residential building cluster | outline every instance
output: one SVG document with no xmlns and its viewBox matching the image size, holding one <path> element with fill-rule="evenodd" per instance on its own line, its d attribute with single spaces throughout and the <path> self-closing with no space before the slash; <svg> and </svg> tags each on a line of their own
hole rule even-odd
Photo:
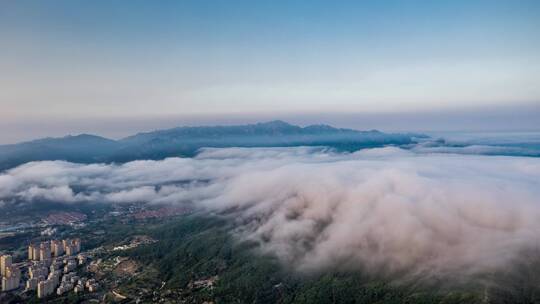
<svg viewBox="0 0 540 304">
<path fill-rule="evenodd" d="M 54 240 L 28 245 L 28 258 L 30 261 L 25 263 L 28 267 L 27 280 L 25 286 L 25 291 L 37 291 L 37 298 L 44 298 L 55 293 L 60 295 L 70 291 L 81 292 L 86 289 L 92 292 L 97 290 L 99 286 L 95 280 L 89 280 L 83 277 L 79 277 L 76 272 L 77 265 L 82 265 L 86 263 L 87 258 L 84 254 L 80 253 L 81 247 L 81 243 L 80 239 L 66 239 L 62 240 Z M 10 255 L 2 255 L 0 258 L 0 267 L 2 278 L 2 291 L 7 291 L 19 289 L 21 280 L 21 271 L 19 267 L 14 265 Z"/>
<path fill-rule="evenodd" d="M 58 257 L 64 255 L 64 254 L 69 256 L 80 252 L 81 247 L 81 243 L 80 239 L 67 239 L 63 240 L 52 240 L 49 242 L 43 242 L 39 244 L 30 244 L 28 248 L 28 259 L 36 261 L 45 261 L 49 260 L 53 256 Z"/>
<path fill-rule="evenodd" d="M 2 255 L 0 258 L 0 263 L 1 285 L 1 291 L 8 291 L 16 289 L 19 287 L 21 278 L 21 271 L 17 266 L 13 265 L 12 256 L 10 255 Z"/>
</svg>

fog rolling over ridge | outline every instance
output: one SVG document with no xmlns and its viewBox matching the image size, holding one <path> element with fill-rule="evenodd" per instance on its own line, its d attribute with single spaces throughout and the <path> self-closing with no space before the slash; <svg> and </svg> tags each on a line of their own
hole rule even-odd
<svg viewBox="0 0 540 304">
<path fill-rule="evenodd" d="M 461 133 L 436 133 L 430 136 L 418 133 L 386 133 L 375 130 L 363 131 L 339 128 L 321 124 L 302 127 L 277 120 L 269 122 L 243 125 L 183 127 L 141 133 L 118 140 L 113 140 L 94 135 L 84 134 L 54 138 L 46 138 L 9 145 L 0 145 L 0 170 L 8 169 L 31 161 L 50 160 L 62 160 L 80 163 L 121 163 L 136 160 L 158 160 L 170 157 L 193 157 L 201 148 L 254 147 L 328 146 L 340 151 L 351 152 L 366 148 L 381 147 L 391 145 L 413 150 L 420 153 L 447 153 L 527 156 L 540 157 L 540 136 L 538 132 L 517 132 L 506 134 L 500 139 L 490 134 L 477 133 L 465 139 L 453 137 Z"/>
<path fill-rule="evenodd" d="M 414 143 L 414 137 L 425 137 L 420 134 L 397 134 L 383 133 L 376 130 L 364 131 L 336 128 L 326 125 L 313 125 L 301 127 L 277 120 L 263 123 L 229 126 L 178 127 L 170 129 L 141 133 L 118 140 L 113 140 L 94 135 L 84 134 L 59 138 L 47 138 L 10 145 L 0 145 L 0 170 L 11 168 L 29 161 L 50 160 L 64 160 L 83 163 L 106 162 L 123 162 L 141 159 L 161 159 L 174 156 L 194 156 L 200 148 L 209 147 L 274 147 L 305 146 L 330 146 L 345 151 L 353 151 L 361 148 L 372 147 L 378 147 L 391 144 L 396 145 L 402 145 Z"/>
<path fill-rule="evenodd" d="M 284 263 L 299 272 L 322 271 L 329 269 L 365 269 L 371 273 L 384 274 L 404 273 L 408 276 L 426 278 L 465 277 L 504 268 L 520 258 L 521 251 L 540 249 L 540 158 L 449 154 L 426 154 L 393 147 L 366 149 L 349 154 L 322 147 L 291 147 L 287 148 L 222 148 L 204 149 L 193 158 L 169 158 L 162 160 L 142 160 L 119 164 L 78 164 L 61 161 L 32 162 L 6 171 L 0 175 L 0 200 L 4 206 L 23 203 L 28 204 L 49 201 L 77 204 L 88 202 L 120 203 L 127 202 L 147 202 L 151 204 L 193 205 L 202 213 L 212 213 L 230 218 L 237 225 L 233 233 L 238 240 L 252 240 L 258 242 L 262 251 L 275 255 Z"/>
</svg>

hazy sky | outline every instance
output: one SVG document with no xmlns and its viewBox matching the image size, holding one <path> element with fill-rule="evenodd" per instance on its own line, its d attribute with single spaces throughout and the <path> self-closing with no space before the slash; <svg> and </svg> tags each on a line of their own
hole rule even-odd
<svg viewBox="0 0 540 304">
<path fill-rule="evenodd" d="M 97 129 L 81 127 L 72 121 L 109 121 L 109 125 L 100 127 L 105 135 L 118 133 L 122 127 L 110 121 L 129 122 L 134 131 L 147 126 L 136 122 L 150 119 L 157 128 L 162 117 L 183 117 L 178 123 L 197 123 L 196 117 L 206 117 L 204 121 L 226 121 L 225 117 L 244 118 L 289 116 L 296 118 L 302 115 L 340 122 L 339 115 L 403 114 L 405 118 L 416 112 L 427 113 L 481 111 L 485 109 L 504 109 L 498 114 L 535 109 L 533 120 L 540 117 L 540 1 L 204 1 L 19 1 L 0 1 L 0 128 L 0 143 L 40 136 L 52 125 L 51 132 L 69 133 Z M 35 132 L 27 131 L 41 122 L 47 125 Z M 371 126 L 384 129 L 384 120 Z M 531 129 L 532 120 L 522 126 Z"/>
</svg>

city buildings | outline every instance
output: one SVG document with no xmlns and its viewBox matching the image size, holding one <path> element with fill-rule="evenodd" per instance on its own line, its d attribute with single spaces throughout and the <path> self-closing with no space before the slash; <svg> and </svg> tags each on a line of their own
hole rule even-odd
<svg viewBox="0 0 540 304">
<path fill-rule="evenodd" d="M 50 260 L 53 256 L 58 257 L 64 255 L 74 255 L 80 252 L 81 248 L 81 242 L 79 238 L 75 239 L 66 239 L 61 241 L 57 240 L 53 240 L 45 242 L 38 244 L 30 244 L 28 247 L 28 259 L 38 261 L 46 261 Z"/>
<path fill-rule="evenodd" d="M 45 278 L 48 274 L 48 268 L 45 263 L 41 262 L 33 262 L 35 263 L 28 267 L 28 272 L 30 277 L 36 277 L 45 276 Z"/>
<path fill-rule="evenodd" d="M 80 252 L 81 248 L 81 243 L 80 239 L 66 239 L 62 240 L 53 240 L 39 244 L 40 254 L 39 256 L 40 262 L 48 263 L 49 268 L 44 271 L 50 270 L 47 279 L 38 280 L 37 289 L 38 298 L 43 298 L 53 294 L 56 289 L 56 295 L 61 295 L 76 288 L 75 292 L 81 292 L 85 289 L 80 284 L 74 285 L 80 280 L 74 271 L 78 265 L 82 265 L 86 260 L 86 256 L 79 254 L 76 258 L 74 255 Z M 35 282 L 27 282 L 28 286 L 32 287 Z M 52 256 L 56 257 L 53 260 Z M 42 270 L 45 268 L 38 268 Z"/>
<path fill-rule="evenodd" d="M 26 290 L 36 290 L 39 282 L 38 278 L 30 278 L 26 283 Z"/>
<path fill-rule="evenodd" d="M 3 255 L 1 256 L 0 257 L 0 272 L 1 276 L 5 276 L 7 267 L 12 265 L 12 256 L 10 255 Z"/>
<path fill-rule="evenodd" d="M 45 242 L 40 244 L 39 255 L 39 260 L 41 261 L 45 261 L 51 259 L 51 251 L 50 244 L 49 242 Z"/>
<path fill-rule="evenodd" d="M 53 280 L 49 279 L 45 280 L 38 283 L 37 292 L 37 296 L 38 298 L 42 298 L 46 297 L 54 292 L 55 287 L 56 287 Z"/>
<path fill-rule="evenodd" d="M 37 291 L 37 297 L 41 299 L 45 298 L 55 293 L 59 295 L 69 291 L 82 292 L 86 289 L 93 291 L 97 290 L 98 286 L 97 281 L 79 277 L 76 272 L 78 266 L 86 263 L 88 257 L 84 254 L 80 253 L 81 247 L 81 239 L 77 239 L 52 240 L 35 244 L 28 245 L 28 261 L 20 264 L 28 265 L 27 272 L 24 276 L 28 278 L 25 285 L 25 291 Z M 10 255 L 0 255 L 1 285 L 3 291 L 11 291 L 19 288 L 21 281 L 21 272 L 20 268 L 14 265 Z"/>
<path fill-rule="evenodd" d="M 31 260 L 39 260 L 39 246 L 32 244 L 31 243 L 28 247 L 28 259 Z"/>
<path fill-rule="evenodd" d="M 70 272 L 76 268 L 77 266 L 77 262 L 73 259 L 67 259 L 64 268 L 64 273 L 66 273 Z"/>
<path fill-rule="evenodd" d="M 57 257 L 63 255 L 65 251 L 64 252 L 64 247 L 63 242 L 62 242 L 58 240 L 51 240 L 51 247 L 53 255 Z"/>
<path fill-rule="evenodd" d="M 81 244 L 80 239 L 68 239 L 62 241 L 64 246 L 65 254 L 68 255 L 73 255 L 78 253 L 79 251 L 80 253 Z"/>
<path fill-rule="evenodd" d="M 21 272 L 19 268 L 15 266 L 9 265 L 11 266 L 5 266 L 4 271 L 4 275 L 2 278 L 2 291 L 8 291 L 13 290 L 19 288 L 20 284 L 21 276 Z"/>
<path fill-rule="evenodd" d="M 90 292 L 94 292 L 98 290 L 99 286 L 95 279 L 91 279 L 87 280 L 85 285 Z"/>
<path fill-rule="evenodd" d="M 21 273 L 19 268 L 13 265 L 12 256 L 10 255 L 2 255 L 0 257 L 1 291 L 8 291 L 19 288 L 20 283 Z"/>
</svg>

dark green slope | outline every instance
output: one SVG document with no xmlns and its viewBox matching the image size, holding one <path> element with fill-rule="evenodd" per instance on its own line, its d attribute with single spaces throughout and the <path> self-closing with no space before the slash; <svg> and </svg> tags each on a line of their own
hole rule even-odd
<svg viewBox="0 0 540 304">
<path fill-rule="evenodd" d="M 180 290 L 185 303 L 201 303 L 205 301 L 214 301 L 218 303 L 407 303 L 540 303 L 540 287 L 539 283 L 540 257 L 537 253 L 523 264 L 499 273 L 491 273 L 468 282 L 453 283 L 443 280 L 437 282 L 413 281 L 397 283 L 395 278 L 382 278 L 372 275 L 368 276 L 359 271 L 348 272 L 328 270 L 307 275 L 302 275 L 283 265 L 275 257 L 259 254 L 256 243 L 238 242 L 231 237 L 230 232 L 233 227 L 224 219 L 193 216 L 188 216 L 151 231 L 151 235 L 159 242 L 133 250 L 125 254 L 141 263 L 157 268 L 159 280 L 167 281 L 167 287 Z M 220 277 L 214 289 L 189 290 L 188 286 L 190 281 L 216 276 Z M 129 295 L 138 289 L 153 283 L 147 280 L 134 279 L 121 288 Z"/>
</svg>

